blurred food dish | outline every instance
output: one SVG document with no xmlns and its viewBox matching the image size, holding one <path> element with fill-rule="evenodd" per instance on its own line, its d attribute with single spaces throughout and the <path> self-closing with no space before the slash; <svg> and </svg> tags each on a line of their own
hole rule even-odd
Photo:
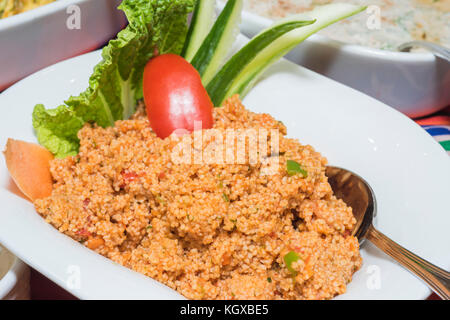
<svg viewBox="0 0 450 320">
<path fill-rule="evenodd" d="M 261 0 L 245 0 L 245 8 L 249 11 L 268 18 L 277 19 L 309 10 L 315 6 L 338 2 L 348 2 L 367 6 L 374 18 L 379 14 L 381 24 L 377 25 L 375 20 L 368 20 L 368 15 L 358 15 L 337 23 L 336 27 L 324 29 L 321 33 L 332 39 L 351 44 L 356 44 L 384 50 L 396 51 L 398 46 L 404 42 L 416 40 L 426 40 L 450 47 L 450 0 L 399 0 L 395 1 L 385 0 L 353 0 L 349 1 L 337 0 L 297 0 L 283 1 Z"/>
<path fill-rule="evenodd" d="M 24 12 L 50 3 L 56 0 L 0 0 L 0 18 L 4 18 Z"/>
</svg>

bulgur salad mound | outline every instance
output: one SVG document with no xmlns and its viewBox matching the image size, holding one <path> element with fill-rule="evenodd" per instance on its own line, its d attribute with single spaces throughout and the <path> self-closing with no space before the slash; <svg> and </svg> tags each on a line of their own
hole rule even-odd
<svg viewBox="0 0 450 320">
<path fill-rule="evenodd" d="M 179 163 L 173 160 L 172 153 L 183 137 L 172 136 L 165 139 L 158 138 L 150 126 L 142 103 L 130 120 L 118 120 L 113 127 L 103 128 L 93 124 L 86 124 L 78 133 L 80 148 L 78 155 L 50 161 L 50 169 L 54 182 L 51 196 L 36 200 L 34 204 L 39 214 L 57 229 L 88 247 L 118 263 L 163 283 L 190 299 L 329 299 L 344 292 L 354 273 L 361 265 L 358 240 L 350 234 L 355 222 L 351 208 L 334 196 L 325 174 L 326 159 L 311 147 L 285 137 L 286 127 L 267 114 L 256 114 L 245 109 L 236 95 L 213 111 L 214 128 L 201 130 L 202 149 L 195 152 L 205 152 L 212 140 L 211 130 L 224 134 L 227 129 L 277 129 L 280 133 L 278 154 L 267 154 L 278 159 L 279 166 L 273 174 L 262 174 L 262 163 L 253 163 L 248 156 L 243 163 L 229 164 L 205 164 Z M 307 174 L 290 174 L 286 165 L 289 161 L 300 164 Z"/>
</svg>

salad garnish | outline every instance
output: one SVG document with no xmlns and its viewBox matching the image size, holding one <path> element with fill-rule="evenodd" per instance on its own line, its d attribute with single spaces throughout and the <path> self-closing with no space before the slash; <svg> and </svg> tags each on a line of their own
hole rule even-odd
<svg viewBox="0 0 450 320">
<path fill-rule="evenodd" d="M 144 94 L 144 98 L 147 114 L 152 130 L 161 138 L 165 138 L 174 133 L 181 135 L 194 131 L 194 129 L 210 129 L 213 125 L 213 117 L 212 115 L 213 105 L 209 96 L 203 85 L 199 74 L 196 70 L 190 63 L 180 56 L 175 54 L 165 54 L 154 58 L 149 61 L 145 68 L 143 82 Z M 196 122 L 202 127 L 196 128 Z"/>
<path fill-rule="evenodd" d="M 239 94 L 242 98 L 246 95 L 256 82 L 264 71 L 304 40 L 313 34 L 333 23 L 363 11 L 365 7 L 342 3 L 328 4 L 330 5 L 319 6 L 308 12 L 283 19 L 272 26 L 264 30 L 232 57 L 207 85 L 207 89 L 215 106 L 220 106 L 225 99 L 235 94 Z"/>
<path fill-rule="evenodd" d="M 192 15 L 190 26 L 188 32 L 181 55 L 183 57 L 190 62 L 194 56 L 208 34 L 214 22 L 215 18 L 215 0 L 198 0 L 196 2 L 195 9 Z"/>
<path fill-rule="evenodd" d="M 203 83 L 206 86 L 223 64 L 228 54 L 232 48 L 234 42 L 239 32 L 239 26 L 243 4 L 243 0 L 229 0 L 195 55 L 191 62 L 201 75 Z M 191 41 L 195 41 L 194 37 Z"/>
<path fill-rule="evenodd" d="M 229 0 L 216 21 L 212 24 L 213 0 L 124 0 L 118 8 L 124 11 L 130 24 L 103 49 L 101 62 L 95 67 L 87 89 L 78 96 L 72 96 L 62 105 L 54 109 L 47 109 L 41 104 L 36 105 L 33 112 L 33 123 L 39 143 L 44 146 L 57 157 L 75 156 L 78 152 L 79 146 L 78 131 L 87 123 L 94 123 L 102 127 L 113 126 L 115 121 L 129 118 L 135 111 L 138 101 L 144 97 L 143 88 L 143 73 L 148 61 L 156 56 L 167 54 L 182 54 L 200 74 L 202 82 L 214 106 L 220 107 L 225 99 L 236 93 L 244 97 L 266 69 L 307 37 L 332 23 L 362 11 L 365 7 L 346 4 L 332 4 L 319 7 L 308 13 L 288 18 L 277 23 L 262 32 L 222 65 L 237 34 L 243 0 Z M 185 121 L 178 122 L 180 126 L 171 128 L 193 131 L 193 121 L 211 117 L 200 113 L 197 117 L 185 117 Z M 178 102 L 176 98 L 169 103 L 162 104 L 169 110 L 180 110 L 181 106 L 172 104 Z M 208 113 L 213 111 L 203 105 L 193 105 L 192 109 Z M 188 14 L 194 9 L 191 25 L 188 29 Z M 148 93 L 147 105 L 156 97 Z M 201 128 L 206 129 L 213 125 L 205 122 Z M 192 94 L 193 101 L 203 100 Z M 158 99 L 170 99 L 170 91 L 166 96 Z M 165 112 L 168 118 L 172 118 L 171 112 Z M 164 132 L 160 137 L 165 138 L 168 134 Z M 204 94 L 202 90 L 190 91 Z M 186 82 L 188 87 L 194 84 Z M 147 83 L 146 88 L 152 85 Z"/>
<path fill-rule="evenodd" d="M 85 123 L 94 123 L 103 127 L 112 126 L 116 120 L 126 119 L 134 113 L 137 101 L 143 97 L 142 86 L 142 78 L 145 65 L 155 54 L 174 53 L 179 54 L 182 49 L 188 28 L 187 23 L 188 13 L 193 10 L 194 0 L 124 0 L 118 8 L 126 13 L 129 25 L 117 35 L 117 39 L 111 40 L 102 52 L 102 60 L 95 68 L 89 82 L 89 87 L 79 95 L 70 97 L 64 104 L 55 109 L 45 109 L 43 105 L 37 105 L 33 112 L 33 125 L 36 131 L 39 143 L 44 146 L 59 158 L 77 155 L 79 146 L 79 141 L 77 134 Z"/>
</svg>

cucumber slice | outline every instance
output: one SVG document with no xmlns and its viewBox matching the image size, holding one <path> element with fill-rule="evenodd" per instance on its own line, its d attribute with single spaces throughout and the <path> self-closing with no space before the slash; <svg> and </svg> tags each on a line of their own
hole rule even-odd
<svg viewBox="0 0 450 320">
<path fill-rule="evenodd" d="M 243 8 L 243 0 L 229 0 L 207 36 L 198 50 L 191 63 L 197 70 L 201 76 L 203 84 L 206 86 L 222 65 L 232 47 L 233 44 L 239 32 L 239 26 L 242 8 Z"/>
<path fill-rule="evenodd" d="M 188 61 L 191 61 L 200 47 L 203 41 L 211 29 L 215 19 L 215 0 L 197 0 L 192 17 L 190 25 L 181 55 Z"/>
<path fill-rule="evenodd" d="M 289 17 L 280 21 L 262 32 L 253 39 L 229 60 L 221 69 L 209 83 L 206 88 L 215 106 L 220 106 L 225 99 L 235 94 L 240 94 L 242 99 L 256 82 L 261 74 L 270 66 L 309 36 L 329 25 L 333 23 L 362 11 L 367 7 L 340 3 L 336 3 L 317 7 L 312 11 L 302 14 Z M 280 34 L 275 40 L 268 42 L 266 38 L 267 33 L 284 25 L 290 22 L 300 21 L 309 19 L 316 19 L 315 23 L 295 29 L 286 33 Z M 259 50 L 252 52 L 251 47 L 259 47 Z M 258 44 L 260 42 L 266 45 Z"/>
<path fill-rule="evenodd" d="M 206 87 L 209 95 L 214 105 L 219 106 L 222 101 L 227 97 L 226 95 L 230 88 L 232 88 L 236 81 L 241 76 L 242 68 L 249 64 L 258 57 L 259 53 L 280 37 L 294 29 L 306 26 L 314 23 L 314 20 L 309 20 L 305 21 L 299 21 L 287 22 L 283 24 L 279 24 L 272 28 L 268 29 L 254 38 L 236 54 L 232 57 Z"/>
</svg>

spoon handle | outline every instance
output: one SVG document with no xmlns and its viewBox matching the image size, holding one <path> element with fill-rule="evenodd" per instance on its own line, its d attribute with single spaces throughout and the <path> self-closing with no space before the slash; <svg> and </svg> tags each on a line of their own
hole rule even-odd
<svg viewBox="0 0 450 320">
<path fill-rule="evenodd" d="M 450 298 L 450 273 L 440 268 L 421 258 L 398 244 L 377 230 L 372 226 L 370 225 L 366 238 L 380 249 L 393 258 L 411 272 L 426 282 L 430 289 L 433 291 L 443 299 L 448 301 Z"/>
<path fill-rule="evenodd" d="M 450 50 L 447 48 L 437 44 L 428 41 L 416 40 L 417 41 L 413 41 L 405 43 L 399 46 L 398 49 L 399 51 L 406 52 L 410 50 L 411 48 L 416 47 L 421 47 L 426 49 L 431 52 L 435 55 L 440 57 L 444 59 L 448 62 L 450 62 Z"/>
</svg>

